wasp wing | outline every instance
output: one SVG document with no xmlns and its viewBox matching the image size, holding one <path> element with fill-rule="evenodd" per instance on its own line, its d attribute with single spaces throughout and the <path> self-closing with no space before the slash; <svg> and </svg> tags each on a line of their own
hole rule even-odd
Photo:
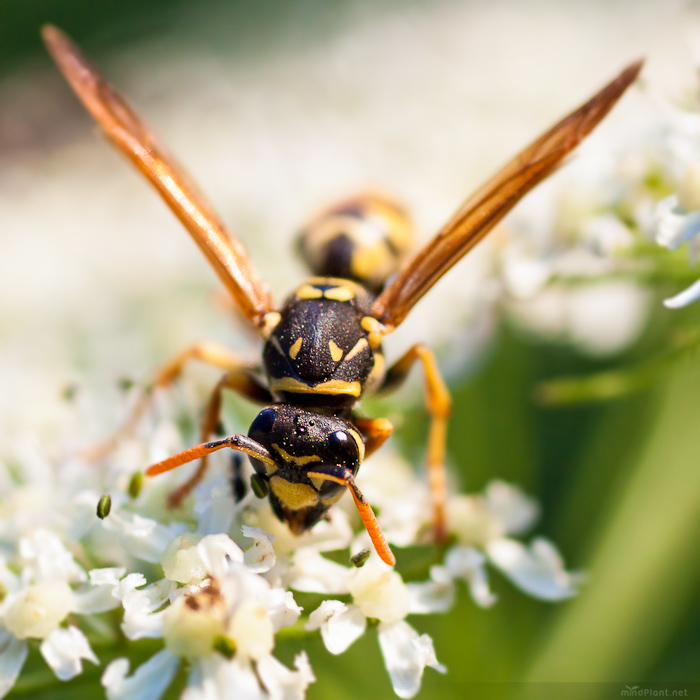
<svg viewBox="0 0 700 700">
<path fill-rule="evenodd" d="M 492 229 L 511 208 L 529 191 L 559 167 L 563 160 L 576 146 L 605 116 L 637 76 L 644 61 L 638 61 L 630 66 L 588 101 L 551 128 L 521 152 L 479 190 L 468 199 L 430 242 L 412 258 L 393 282 L 386 287 L 374 302 L 371 315 L 387 326 L 388 333 L 403 321 L 411 309 L 442 276 Z"/>
<path fill-rule="evenodd" d="M 155 137 L 108 82 L 102 78 L 66 35 L 52 25 L 42 28 L 42 35 L 49 52 L 76 94 L 110 139 L 136 166 L 155 187 L 170 208 L 187 229 L 247 318 L 256 326 L 261 326 L 263 315 L 273 308 L 273 303 L 266 286 L 254 269 L 242 245 L 236 240 L 230 237 L 208 203 L 191 182 L 185 173 L 158 143 Z"/>
</svg>

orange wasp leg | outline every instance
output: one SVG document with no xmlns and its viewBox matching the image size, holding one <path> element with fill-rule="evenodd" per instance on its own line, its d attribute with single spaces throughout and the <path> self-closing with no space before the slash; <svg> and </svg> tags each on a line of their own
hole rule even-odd
<svg viewBox="0 0 700 700">
<path fill-rule="evenodd" d="M 252 372 L 258 365 L 252 363 L 246 363 L 224 346 L 213 342 L 202 342 L 185 349 L 158 369 L 153 380 L 133 408 L 123 426 L 116 431 L 112 436 L 103 441 L 84 449 L 81 453 L 82 457 L 91 462 L 97 462 L 104 458 L 116 449 L 120 441 L 126 438 L 134 433 L 140 421 L 148 410 L 152 403 L 154 389 L 167 387 L 175 381 L 181 373 L 185 364 L 190 360 L 195 359 L 220 369 L 230 371 L 244 368 Z"/>
<path fill-rule="evenodd" d="M 434 516 L 434 527 L 435 537 L 438 542 L 444 541 L 446 534 L 445 514 L 446 486 L 445 460 L 448 419 L 450 415 L 452 403 L 448 390 L 440 374 L 434 354 L 425 345 L 419 344 L 409 349 L 387 372 L 384 382 L 378 391 L 387 392 L 396 389 L 406 378 L 414 363 L 419 360 L 423 365 L 425 379 L 426 401 L 428 410 L 431 416 L 427 453 L 427 468 L 429 485 L 432 497 Z"/>
<path fill-rule="evenodd" d="M 264 404 L 272 402 L 272 395 L 250 368 L 239 368 L 224 375 L 217 384 L 211 396 L 201 425 L 200 437 L 203 443 L 215 432 L 219 424 L 222 402 L 222 392 L 226 389 L 233 391 L 255 402 Z M 203 455 L 196 471 L 190 478 L 168 496 L 168 507 L 178 507 L 196 485 L 201 481 L 207 471 L 207 456 Z"/>
<path fill-rule="evenodd" d="M 373 419 L 356 416 L 350 418 L 362 435 L 365 443 L 365 459 L 372 454 L 383 445 L 386 440 L 390 437 L 394 430 L 393 426 L 389 420 L 382 418 Z"/>
<path fill-rule="evenodd" d="M 379 556 L 388 566 L 394 566 L 396 562 L 395 558 L 384 536 L 380 526 L 371 507 L 357 486 L 352 473 L 349 469 L 335 466 L 322 467 L 323 471 L 319 470 L 305 472 L 308 478 L 329 481 L 346 486 L 349 488 L 362 521 Z"/>
</svg>

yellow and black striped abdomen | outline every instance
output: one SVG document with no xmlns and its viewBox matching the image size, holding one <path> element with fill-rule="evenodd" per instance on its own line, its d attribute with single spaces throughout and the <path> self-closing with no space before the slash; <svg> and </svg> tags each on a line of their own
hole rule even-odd
<svg viewBox="0 0 700 700">
<path fill-rule="evenodd" d="M 397 272 L 414 245 L 412 225 L 405 210 L 397 203 L 385 195 L 377 193 L 365 193 L 346 200 L 319 213 L 301 232 L 299 244 L 302 255 L 314 274 L 354 280 L 376 293 L 380 291 L 388 279 Z"/>
</svg>

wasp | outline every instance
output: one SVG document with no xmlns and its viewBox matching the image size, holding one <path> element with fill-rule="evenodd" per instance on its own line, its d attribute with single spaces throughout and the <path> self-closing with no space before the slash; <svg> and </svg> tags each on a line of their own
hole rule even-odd
<svg viewBox="0 0 700 700">
<path fill-rule="evenodd" d="M 386 367 L 381 344 L 402 322 L 433 285 L 496 225 L 527 192 L 556 170 L 571 151 L 600 122 L 636 78 L 643 61 L 634 62 L 594 96 L 531 143 L 464 202 L 430 242 L 410 257 L 412 233 L 406 211 L 388 197 L 372 193 L 352 197 L 318 214 L 302 232 L 299 248 L 315 276 L 305 281 L 278 307 L 239 241 L 227 232 L 215 213 L 128 105 L 61 31 L 49 25 L 42 30 L 47 48 L 80 100 L 102 128 L 109 140 L 134 163 L 174 212 L 204 254 L 242 314 L 264 343 L 260 363 L 248 364 L 227 349 L 206 342 L 183 351 L 159 371 L 156 384 L 172 382 L 186 362 L 195 357 L 225 370 L 208 401 L 201 429 L 201 443 L 149 467 L 145 473 L 154 476 L 200 458 L 196 472 L 170 496 L 171 505 L 179 503 L 205 475 L 208 455 L 225 447 L 248 455 L 255 470 L 250 482 L 257 497 L 269 497 L 273 511 L 296 535 L 305 532 L 325 517 L 329 509 L 348 488 L 379 557 L 391 566 L 396 563 L 371 507 L 355 482 L 362 461 L 384 443 L 394 430 L 388 419 L 363 417 L 356 409 L 361 397 L 398 388 L 417 362 L 423 367 L 430 420 L 426 462 L 433 507 L 434 535 L 438 541 L 445 538 L 445 447 L 451 400 L 432 351 L 417 343 L 390 367 Z M 263 406 L 247 433 L 215 439 L 224 390 L 231 390 Z"/>
</svg>

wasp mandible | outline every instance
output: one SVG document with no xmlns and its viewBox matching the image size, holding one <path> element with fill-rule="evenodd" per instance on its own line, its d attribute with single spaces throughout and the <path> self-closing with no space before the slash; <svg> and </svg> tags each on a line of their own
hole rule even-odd
<svg viewBox="0 0 700 700">
<path fill-rule="evenodd" d="M 172 504 L 179 503 L 205 475 L 207 455 L 226 447 L 248 454 L 253 465 L 252 488 L 259 497 L 268 495 L 275 515 L 297 535 L 316 525 L 348 488 L 378 554 L 390 566 L 396 562 L 372 510 L 354 481 L 362 461 L 389 437 L 393 429 L 388 420 L 364 418 L 355 411 L 359 400 L 369 394 L 397 389 L 417 362 L 423 366 L 430 423 L 426 465 L 433 502 L 435 538 L 445 537 L 445 445 L 451 401 L 432 352 L 421 343 L 414 346 L 387 369 L 381 345 L 441 276 L 477 244 L 528 191 L 556 170 L 571 151 L 601 121 L 641 71 L 642 61 L 634 62 L 594 96 L 531 143 L 474 194 L 468 198 L 430 242 L 406 261 L 411 239 L 410 225 L 403 209 L 384 195 L 368 194 L 346 200 L 320 214 L 303 233 L 299 248 L 316 276 L 305 281 L 277 308 L 239 241 L 228 234 L 208 204 L 162 148 L 147 127 L 61 31 L 48 25 L 42 32 L 49 51 L 80 100 L 112 141 L 144 174 L 192 236 L 245 317 L 264 342 L 261 362 L 251 366 L 226 349 L 205 343 L 187 349 L 162 368 L 155 383 L 168 384 L 190 358 L 197 358 L 226 370 L 211 395 L 201 427 L 201 443 L 146 469 L 151 477 L 200 458 L 196 472 L 169 497 Z M 264 406 L 245 434 L 210 440 L 218 427 L 223 390 L 231 390 Z"/>
</svg>

